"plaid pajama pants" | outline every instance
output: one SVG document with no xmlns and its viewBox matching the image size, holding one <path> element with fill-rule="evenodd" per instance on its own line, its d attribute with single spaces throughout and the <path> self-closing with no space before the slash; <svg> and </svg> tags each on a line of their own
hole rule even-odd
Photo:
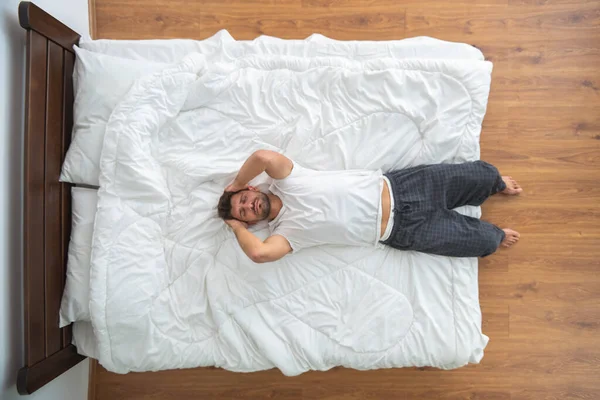
<svg viewBox="0 0 600 400">
<path fill-rule="evenodd" d="M 458 164 L 447 164 L 425 165 L 402 170 L 392 171 L 385 174 L 390 182 L 395 204 L 393 228 L 389 238 L 381 243 L 402 250 L 412 250 L 439 255 L 459 257 L 484 257 L 496 251 L 505 235 L 503 231 L 493 224 L 460 214 L 451 209 L 465 205 L 479 206 L 490 196 L 505 189 L 505 185 L 497 169 L 491 164 L 481 161 Z"/>
</svg>

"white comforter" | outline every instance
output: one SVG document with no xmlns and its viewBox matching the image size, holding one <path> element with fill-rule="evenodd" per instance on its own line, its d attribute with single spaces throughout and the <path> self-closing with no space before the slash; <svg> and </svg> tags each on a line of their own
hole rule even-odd
<svg viewBox="0 0 600 400">
<path fill-rule="evenodd" d="M 191 54 L 180 64 L 139 80 L 114 111 L 108 124 L 101 161 L 100 191 L 93 243 L 90 310 L 97 343 L 100 364 L 117 373 L 214 365 L 235 371 L 255 371 L 276 367 L 289 376 L 312 369 L 325 370 L 339 365 L 359 369 L 410 366 L 458 367 L 481 359 L 488 339 L 482 332 L 477 286 L 477 259 L 440 257 L 391 249 L 325 246 L 304 250 L 273 263 L 253 264 L 243 253 L 233 234 L 216 215 L 217 200 L 247 157 L 258 148 L 278 151 L 307 167 L 323 170 L 361 168 L 396 169 L 425 163 L 456 162 L 479 159 L 479 136 L 490 86 L 491 62 L 472 60 L 383 59 L 365 62 L 334 58 L 250 57 L 231 62 L 208 63 L 203 55 Z M 459 211 L 478 217 L 480 208 L 470 207 Z M 270 234 L 264 226 L 254 232 L 263 239 Z M 268 177 L 261 174 L 253 184 L 267 183 Z"/>
</svg>

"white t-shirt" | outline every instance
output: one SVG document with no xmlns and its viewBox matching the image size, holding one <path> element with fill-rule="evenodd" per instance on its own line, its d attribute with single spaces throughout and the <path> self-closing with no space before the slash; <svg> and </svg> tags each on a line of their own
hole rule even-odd
<svg viewBox="0 0 600 400">
<path fill-rule="evenodd" d="M 280 198 L 283 204 L 282 208 L 274 220 L 269 223 L 272 235 L 281 235 L 287 239 L 294 252 L 304 248 L 326 244 L 369 246 L 379 246 L 381 223 L 381 193 L 383 186 L 383 175 L 381 170 L 361 170 L 317 171 L 303 167 L 293 161 L 293 168 L 289 176 L 280 180 L 274 180 L 268 189 Z"/>
</svg>

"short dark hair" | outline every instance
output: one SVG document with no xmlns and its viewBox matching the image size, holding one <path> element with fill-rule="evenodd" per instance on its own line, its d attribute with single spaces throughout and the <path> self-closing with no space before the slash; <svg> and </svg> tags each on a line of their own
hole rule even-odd
<svg viewBox="0 0 600 400">
<path fill-rule="evenodd" d="M 218 213 L 219 217 L 225 220 L 232 219 L 236 219 L 232 215 L 231 210 L 232 212 L 231 200 L 232 196 L 244 190 L 243 189 L 235 192 L 231 192 L 227 191 L 223 193 L 219 200 L 218 207 Z"/>
</svg>

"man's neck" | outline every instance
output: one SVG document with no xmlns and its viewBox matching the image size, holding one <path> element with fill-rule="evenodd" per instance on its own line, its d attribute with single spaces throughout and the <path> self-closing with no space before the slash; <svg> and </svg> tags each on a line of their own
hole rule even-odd
<svg viewBox="0 0 600 400">
<path fill-rule="evenodd" d="M 267 218 L 268 221 L 271 221 L 276 218 L 280 211 L 283 205 L 282 200 L 277 196 L 271 193 L 267 193 L 267 195 L 270 201 L 270 212 Z"/>
</svg>

